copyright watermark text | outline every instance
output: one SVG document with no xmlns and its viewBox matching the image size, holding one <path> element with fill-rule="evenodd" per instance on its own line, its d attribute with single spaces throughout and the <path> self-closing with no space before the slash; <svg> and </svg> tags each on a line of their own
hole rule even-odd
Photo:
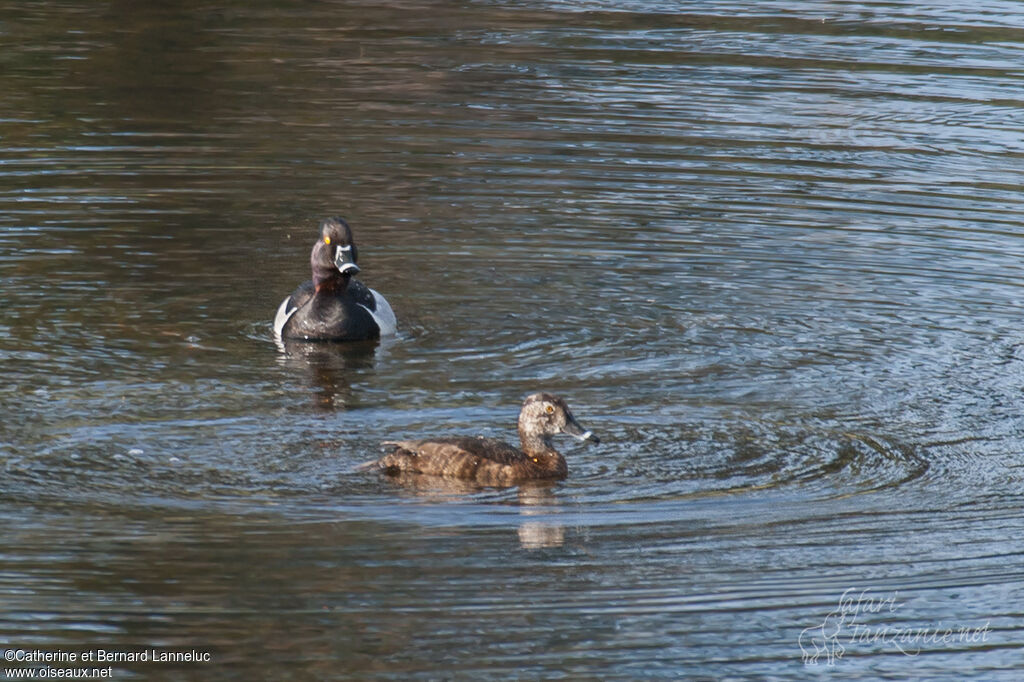
<svg viewBox="0 0 1024 682">
<path fill-rule="evenodd" d="M 990 632 L 990 621 L 975 626 L 961 625 L 947 625 L 941 622 L 924 626 L 898 626 L 884 621 L 904 605 L 897 592 L 882 595 L 874 593 L 870 588 L 859 590 L 851 587 L 841 595 L 835 608 L 820 623 L 801 631 L 798 641 L 804 665 L 817 665 L 822 658 L 830 667 L 843 657 L 849 647 L 859 645 L 879 647 L 908 656 L 917 656 L 922 650 L 933 647 L 987 643 Z"/>
<path fill-rule="evenodd" d="M 6 664 L 18 667 L 3 667 L 4 679 L 108 679 L 112 677 L 116 664 L 137 664 L 210 663 L 213 659 L 211 652 L 198 650 L 180 651 L 153 649 L 126 651 L 99 648 L 87 650 L 54 650 L 15 648 L 1 649 L 0 659 Z"/>
</svg>

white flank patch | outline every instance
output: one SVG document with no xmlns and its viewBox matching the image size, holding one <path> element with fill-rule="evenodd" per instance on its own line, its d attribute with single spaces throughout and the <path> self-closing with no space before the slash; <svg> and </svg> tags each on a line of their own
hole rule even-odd
<svg viewBox="0 0 1024 682">
<path fill-rule="evenodd" d="M 397 329 L 397 320 L 390 306 L 384 297 L 373 289 L 369 289 L 374 298 L 376 310 L 371 310 L 367 307 L 359 304 L 371 314 L 380 329 L 381 336 L 387 336 L 395 334 Z"/>
<path fill-rule="evenodd" d="M 280 338 L 284 326 L 298 308 L 294 307 L 290 309 L 288 307 L 291 297 L 289 296 L 284 299 L 277 310 L 274 321 L 273 327 L 276 338 Z"/>
</svg>

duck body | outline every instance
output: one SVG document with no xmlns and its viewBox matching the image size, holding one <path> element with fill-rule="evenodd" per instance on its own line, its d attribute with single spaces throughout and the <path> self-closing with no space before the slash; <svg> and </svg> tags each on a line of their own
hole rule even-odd
<svg viewBox="0 0 1024 682">
<path fill-rule="evenodd" d="M 532 456 L 500 440 L 480 437 L 451 436 L 424 440 L 390 442 L 386 444 L 394 449 L 380 460 L 379 465 L 386 473 L 392 475 L 409 472 L 475 481 L 487 485 L 509 485 L 523 480 L 564 479 L 568 472 L 566 462 L 560 454 L 552 450 Z"/>
<path fill-rule="evenodd" d="M 335 217 L 321 221 L 320 237 L 313 247 L 310 258 L 313 277 L 302 284 L 278 306 L 274 322 L 275 336 L 280 339 L 315 341 L 352 341 L 375 339 L 395 333 L 397 325 L 394 313 L 384 297 L 352 276 L 360 271 L 356 263 L 357 253 L 350 228 L 343 219 Z"/>
<path fill-rule="evenodd" d="M 528 480 L 563 479 L 569 474 L 565 458 L 552 446 L 551 439 L 556 434 L 564 433 L 585 441 L 600 442 L 590 431 L 584 431 L 561 399 L 546 393 L 535 393 L 525 399 L 519 420 L 520 449 L 492 437 L 450 436 L 420 440 L 390 441 L 383 444 L 389 450 L 382 458 L 369 464 L 389 475 L 415 473 L 474 481 L 483 485 L 511 485 Z"/>
<path fill-rule="evenodd" d="M 281 303 L 275 316 L 274 329 L 277 336 L 284 339 L 341 341 L 352 341 L 378 338 L 396 333 L 396 322 L 394 313 L 384 297 L 358 280 L 350 279 L 345 292 L 340 295 L 333 291 L 317 291 L 312 280 L 306 281 Z"/>
</svg>

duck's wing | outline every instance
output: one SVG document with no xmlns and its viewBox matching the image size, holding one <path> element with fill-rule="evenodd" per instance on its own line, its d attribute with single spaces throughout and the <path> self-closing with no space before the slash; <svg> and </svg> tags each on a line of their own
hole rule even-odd
<svg viewBox="0 0 1024 682">
<path fill-rule="evenodd" d="M 432 442 L 440 442 L 450 444 L 469 454 L 486 459 L 499 464 L 513 464 L 528 459 L 526 455 L 518 449 L 502 441 L 496 439 L 480 437 L 451 437 L 442 439 L 432 439 Z"/>
<path fill-rule="evenodd" d="M 288 321 L 295 313 L 300 308 L 307 303 L 312 298 L 315 293 L 315 288 L 311 279 L 298 286 L 294 292 L 288 297 L 284 299 L 278 308 L 275 317 L 273 328 L 276 337 L 282 338 L 283 330 Z"/>
<path fill-rule="evenodd" d="M 481 464 L 509 465 L 525 460 L 526 456 L 516 448 L 496 439 L 469 437 L 448 437 L 435 439 L 387 442 L 383 444 L 391 450 L 378 461 L 378 467 L 390 473 L 407 471 L 459 478 L 475 478 Z"/>
<path fill-rule="evenodd" d="M 397 328 L 397 321 L 393 311 L 385 298 L 376 291 L 368 287 L 358 280 L 352 279 L 349 284 L 348 291 L 354 301 L 371 315 L 379 328 L 381 336 L 393 335 Z"/>
</svg>

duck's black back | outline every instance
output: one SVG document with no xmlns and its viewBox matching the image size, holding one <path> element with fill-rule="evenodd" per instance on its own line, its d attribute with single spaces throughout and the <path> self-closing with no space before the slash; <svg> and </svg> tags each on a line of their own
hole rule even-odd
<svg viewBox="0 0 1024 682">
<path fill-rule="evenodd" d="M 370 311 L 376 309 L 376 301 L 371 291 L 358 280 L 351 280 L 345 291 L 340 294 L 317 292 L 310 280 L 301 284 L 292 294 L 287 304 L 287 310 L 296 309 L 283 326 L 281 334 L 284 338 L 307 339 L 354 340 L 380 338 L 381 330 Z"/>
</svg>

